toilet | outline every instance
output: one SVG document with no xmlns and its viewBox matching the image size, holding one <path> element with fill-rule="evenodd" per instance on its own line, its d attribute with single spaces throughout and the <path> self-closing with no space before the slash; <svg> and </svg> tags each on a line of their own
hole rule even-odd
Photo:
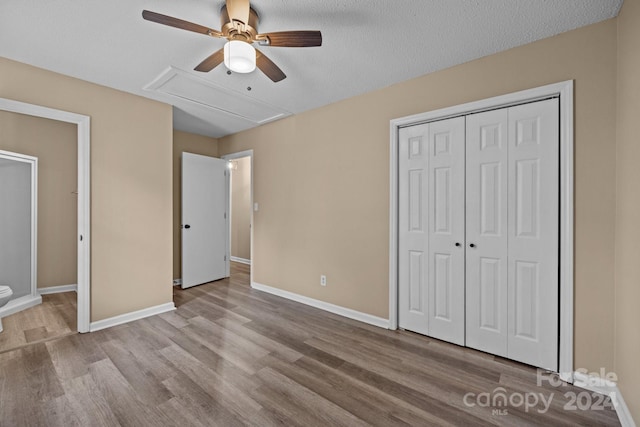
<svg viewBox="0 0 640 427">
<path fill-rule="evenodd" d="M 13 294 L 13 293 L 12 289 L 8 286 L 2 285 L 0 285 L 0 307 L 2 307 L 7 304 L 10 300 Z M 2 324 L 2 320 L 0 317 L 0 331 L 1 333 L 3 329 Z"/>
<path fill-rule="evenodd" d="M 8 286 L 2 285 L 0 285 L 0 307 L 4 306 L 7 302 L 8 303 L 11 298 L 13 294 L 13 293 L 12 289 Z"/>
</svg>

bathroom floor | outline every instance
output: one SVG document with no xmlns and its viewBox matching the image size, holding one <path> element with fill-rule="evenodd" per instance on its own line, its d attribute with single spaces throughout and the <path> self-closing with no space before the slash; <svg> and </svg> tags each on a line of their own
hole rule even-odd
<svg viewBox="0 0 640 427">
<path fill-rule="evenodd" d="M 76 292 L 67 292 L 63 293 L 42 295 L 42 304 L 3 318 L 4 331 L 0 333 L 0 353 L 35 343 L 41 342 L 71 334 L 77 331 L 77 321 Z"/>
</svg>

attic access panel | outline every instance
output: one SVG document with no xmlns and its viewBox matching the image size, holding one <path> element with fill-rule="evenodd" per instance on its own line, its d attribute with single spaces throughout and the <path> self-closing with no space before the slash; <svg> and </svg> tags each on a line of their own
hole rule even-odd
<svg viewBox="0 0 640 427">
<path fill-rule="evenodd" d="M 187 72 L 174 67 L 169 67 L 143 89 L 191 103 L 238 117 L 258 125 L 262 124 L 289 116 L 292 113 L 241 93 L 229 89 L 193 75 Z"/>
</svg>

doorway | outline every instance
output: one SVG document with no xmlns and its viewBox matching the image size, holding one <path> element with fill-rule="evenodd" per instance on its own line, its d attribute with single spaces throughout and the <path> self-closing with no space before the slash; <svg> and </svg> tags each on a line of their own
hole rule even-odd
<svg viewBox="0 0 640 427">
<path fill-rule="evenodd" d="M 402 221 L 406 221 L 399 210 L 401 205 L 399 187 L 399 166 L 400 162 L 399 145 L 401 131 L 410 127 L 498 109 L 558 97 L 560 130 L 559 135 L 559 161 L 560 165 L 559 188 L 559 251 L 558 260 L 560 268 L 559 277 L 559 364 L 557 369 L 564 380 L 570 381 L 573 374 L 573 149 L 573 82 L 569 81 L 475 102 L 391 121 L 391 154 L 390 247 L 390 292 L 389 297 L 390 329 L 398 328 L 399 306 L 399 284 L 401 271 L 399 254 L 400 228 Z M 434 301 L 424 301 L 426 306 Z"/>
<path fill-rule="evenodd" d="M 69 191 L 70 195 L 76 200 L 77 226 L 74 232 L 77 248 L 75 249 L 77 264 L 76 268 L 77 312 L 76 320 L 78 332 L 89 332 L 90 322 L 90 118 L 87 116 L 2 98 L 0 98 L 0 111 L 14 113 L 68 123 L 75 125 L 75 131 L 77 142 L 77 187 Z"/>
<path fill-rule="evenodd" d="M 254 261 L 253 256 L 253 215 L 256 208 L 253 197 L 253 149 L 221 156 L 223 160 L 229 161 L 229 169 L 231 173 L 229 213 L 230 213 L 230 232 L 228 237 L 231 257 L 231 261 L 246 265 L 250 272 L 251 279 L 249 283 L 252 283 Z"/>
<path fill-rule="evenodd" d="M 37 292 L 38 192 L 38 158 L 14 152 L 0 150 L 0 286 L 8 286 L 12 294 L 11 299 L 0 306 L 0 331 L 2 331 L 2 318 L 41 303 L 41 298 Z M 0 124 L 4 117 L 0 114 Z M 0 139 L 0 149 L 3 144 Z"/>
</svg>

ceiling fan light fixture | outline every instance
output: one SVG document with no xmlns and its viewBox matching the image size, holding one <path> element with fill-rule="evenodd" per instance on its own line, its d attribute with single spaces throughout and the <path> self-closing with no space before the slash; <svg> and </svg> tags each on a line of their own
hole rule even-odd
<svg viewBox="0 0 640 427">
<path fill-rule="evenodd" d="M 231 71 L 239 73 L 249 73 L 255 70 L 256 66 L 256 50 L 251 44 L 244 41 L 236 40 L 230 40 L 224 46 L 224 64 Z"/>
</svg>

